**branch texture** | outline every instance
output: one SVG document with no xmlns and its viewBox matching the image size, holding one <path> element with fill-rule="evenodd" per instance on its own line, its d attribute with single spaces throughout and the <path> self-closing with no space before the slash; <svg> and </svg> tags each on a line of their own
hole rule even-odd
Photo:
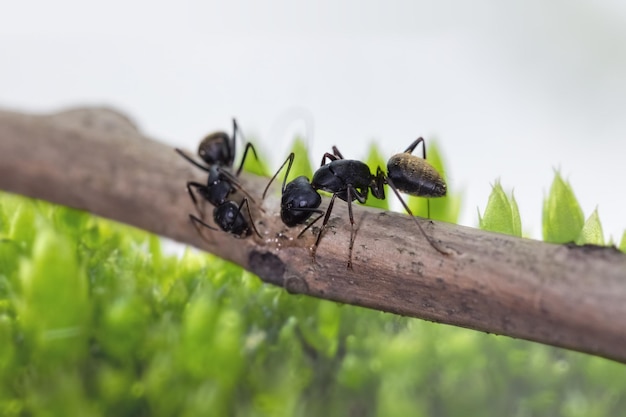
<svg viewBox="0 0 626 417">
<path fill-rule="evenodd" d="M 345 203 L 338 201 L 313 263 L 310 254 L 315 228 L 297 239 L 300 228 L 288 229 L 280 222 L 278 190 L 263 202 L 259 196 L 268 179 L 243 174 L 242 182 L 258 203 L 252 205 L 253 218 L 263 238 L 237 239 L 226 233 L 207 231 L 203 240 L 188 220 L 188 214 L 194 211 L 186 192 L 185 181 L 206 181 L 206 175 L 186 162 L 169 147 L 143 136 L 124 115 L 103 108 L 85 108 L 44 116 L 0 111 L 0 189 L 81 209 L 204 249 L 232 261 L 257 274 L 264 282 L 283 287 L 288 291 L 365 307 L 539 342 L 589 353 L 626 363 L 626 256 L 613 248 L 555 245 L 443 223 L 421 220 L 424 230 L 451 253 L 444 256 L 431 247 L 408 216 L 354 205 L 356 236 L 352 270 L 346 269 L 350 228 Z"/>
</svg>

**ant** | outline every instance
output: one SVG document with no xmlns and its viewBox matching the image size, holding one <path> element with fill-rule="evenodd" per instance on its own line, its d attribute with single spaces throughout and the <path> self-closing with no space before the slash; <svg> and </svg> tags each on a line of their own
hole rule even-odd
<svg viewBox="0 0 626 417">
<path fill-rule="evenodd" d="M 261 237 L 252 220 L 248 199 L 254 201 L 250 195 L 243 189 L 236 178 L 228 172 L 217 166 L 204 167 L 186 155 L 181 150 L 175 149 L 179 154 L 196 166 L 209 173 L 206 185 L 193 181 L 186 182 L 186 187 L 189 195 L 200 217 L 189 213 L 189 217 L 200 234 L 199 224 L 212 230 L 218 230 L 205 222 L 193 189 L 214 207 L 213 215 L 215 223 L 224 231 L 239 237 L 246 237 L 250 234 L 250 225 L 259 238 Z M 239 205 L 228 198 L 237 189 L 246 195 Z M 251 221 L 249 225 L 241 212 L 243 205 L 246 205 L 248 215 Z"/>
<path fill-rule="evenodd" d="M 264 199 L 271 184 L 286 164 L 288 164 L 283 181 L 281 195 L 281 218 L 284 224 L 291 228 L 299 224 L 304 224 L 314 212 L 320 214 L 312 223 L 299 234 L 299 236 L 305 231 L 324 214 L 323 210 L 318 209 L 322 201 L 321 197 L 313 187 L 306 176 L 298 176 L 287 184 L 286 181 L 292 166 L 295 156 L 292 151 L 287 158 L 267 184 L 262 197 Z"/>
<path fill-rule="evenodd" d="M 336 197 L 347 202 L 351 229 L 348 269 L 352 269 L 352 254 L 354 242 L 354 221 L 352 209 L 352 201 L 356 200 L 363 205 L 366 201 L 370 190 L 374 198 L 385 199 L 384 185 L 388 184 L 394 192 L 423 235 L 433 248 L 443 254 L 449 253 L 439 246 L 424 230 L 400 195 L 400 191 L 411 195 L 427 197 L 440 197 L 446 194 L 446 183 L 439 174 L 426 160 L 426 154 L 424 140 L 421 136 L 416 140 L 402 153 L 394 155 L 389 159 L 387 166 L 387 174 L 378 166 L 376 175 L 372 175 L 367 165 L 363 161 L 345 159 L 337 147 L 333 146 L 333 153 L 324 153 L 320 167 L 315 173 L 311 181 L 311 187 L 316 190 L 320 190 L 333 193 L 313 249 L 313 258 L 331 214 Z M 421 143 L 423 144 L 423 158 L 412 155 L 413 150 Z"/>
<path fill-rule="evenodd" d="M 234 160 L 235 142 L 238 126 L 235 119 L 233 119 L 233 135 L 231 139 L 225 132 L 218 132 L 208 135 L 199 145 L 198 154 L 208 166 L 202 165 L 187 155 L 180 149 L 175 149 L 176 152 L 189 162 L 209 174 L 206 185 L 193 181 L 186 182 L 186 187 L 189 195 L 200 217 L 190 214 L 188 216 L 200 234 L 200 225 L 213 230 L 219 230 L 205 223 L 203 213 L 199 206 L 194 189 L 207 201 L 214 206 L 214 220 L 222 230 L 233 234 L 239 237 L 245 237 L 250 234 L 250 225 L 256 234 L 261 237 L 252 220 L 248 200 L 255 201 L 242 187 L 236 177 L 225 169 L 232 167 Z M 249 150 L 258 158 L 254 147 L 249 141 L 246 145 L 242 160 L 236 174 L 238 176 L 242 169 Z M 247 196 L 239 204 L 227 198 L 238 189 Z M 248 215 L 251 221 L 249 225 L 241 213 L 243 205 L 246 205 Z"/>
<path fill-rule="evenodd" d="M 352 209 L 352 201 L 356 200 L 363 205 L 366 201 L 370 190 L 375 198 L 385 199 L 384 185 L 388 184 L 392 189 L 431 246 L 444 255 L 449 253 L 443 249 L 425 232 L 401 196 L 400 192 L 423 197 L 438 197 L 446 195 L 446 183 L 435 169 L 426 160 L 425 140 L 421 137 L 411 144 L 404 152 L 392 156 L 387 163 L 387 175 L 379 166 L 376 175 L 372 175 L 368 166 L 362 161 L 345 159 L 337 147 L 333 146 L 333 153 L 325 153 L 319 169 L 315 172 L 310 182 L 306 176 L 300 176 L 286 184 L 286 180 L 294 158 L 293 152 L 270 180 L 263 193 L 264 199 L 271 183 L 286 164 L 289 163 L 283 182 L 281 204 L 281 219 L 289 227 L 304 223 L 314 213 L 321 214 L 300 232 L 299 237 L 324 215 L 324 219 L 312 251 L 313 259 L 330 217 L 336 197 L 347 202 L 351 227 L 348 268 L 352 270 L 352 255 L 354 240 L 354 219 Z M 318 208 L 322 202 L 317 190 L 331 192 L 332 196 L 325 214 Z M 423 144 L 423 158 L 412 155 L 413 150 L 421 143 Z"/>
</svg>

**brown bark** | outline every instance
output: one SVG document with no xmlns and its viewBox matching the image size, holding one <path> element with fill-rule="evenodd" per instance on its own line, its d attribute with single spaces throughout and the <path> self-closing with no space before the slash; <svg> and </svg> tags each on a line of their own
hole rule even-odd
<svg viewBox="0 0 626 417">
<path fill-rule="evenodd" d="M 355 206 L 356 235 L 353 271 L 346 269 L 350 231 L 345 202 L 338 202 L 317 254 L 317 262 L 312 261 L 309 250 L 315 238 L 312 231 L 297 239 L 300 228 L 288 229 L 280 223 L 277 191 L 262 203 L 263 211 L 256 205 L 252 206 L 254 219 L 264 238 L 237 239 L 226 233 L 205 231 L 209 242 L 202 240 L 189 222 L 187 214 L 193 211 L 184 186 L 187 180 L 203 181 L 203 173 L 183 160 L 170 147 L 142 136 L 125 117 L 109 110 L 96 108 L 70 111 L 48 116 L 36 116 L 4 111 L 0 112 L 0 188 L 9 191 L 81 209 L 204 249 L 232 261 L 257 274 L 265 282 L 283 287 L 288 291 L 375 309 L 554 345 L 626 362 L 626 256 L 613 248 L 581 247 L 548 244 L 444 223 L 420 220 L 426 232 L 451 252 L 444 256 L 431 247 L 406 215 Z M 260 205 L 260 192 L 268 179 L 242 175 L 242 181 Z"/>
</svg>

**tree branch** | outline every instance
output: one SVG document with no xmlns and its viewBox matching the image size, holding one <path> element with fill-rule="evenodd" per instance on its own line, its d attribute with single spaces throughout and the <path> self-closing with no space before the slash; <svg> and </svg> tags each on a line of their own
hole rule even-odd
<svg viewBox="0 0 626 417">
<path fill-rule="evenodd" d="M 430 246 L 407 216 L 358 206 L 354 211 L 358 228 L 354 251 L 354 271 L 346 270 L 350 230 L 345 204 L 339 202 L 317 252 L 317 264 L 312 261 L 309 250 L 315 238 L 312 231 L 297 239 L 300 228 L 288 229 L 280 222 L 278 192 L 263 202 L 264 212 L 253 205 L 253 217 L 264 238 L 237 239 L 226 233 L 207 231 L 208 243 L 201 239 L 188 220 L 187 214 L 193 211 L 184 186 L 187 180 L 207 181 L 201 172 L 176 155 L 171 148 L 142 136 L 124 116 L 105 109 L 92 108 L 39 116 L 0 111 L 0 188 L 9 191 L 81 209 L 204 249 L 232 261 L 257 274 L 265 282 L 283 287 L 288 291 L 389 312 L 520 338 L 594 354 L 626 363 L 626 256 L 613 248 L 581 247 L 548 244 L 439 222 L 421 221 L 426 232 L 450 251 L 450 255 L 442 255 Z M 260 192 L 268 179 L 242 174 L 243 185 L 261 203 Z"/>
</svg>

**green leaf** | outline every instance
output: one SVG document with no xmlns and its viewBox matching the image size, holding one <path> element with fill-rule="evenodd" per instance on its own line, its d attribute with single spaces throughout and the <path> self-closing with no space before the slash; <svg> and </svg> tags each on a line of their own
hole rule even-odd
<svg viewBox="0 0 626 417">
<path fill-rule="evenodd" d="M 580 245 L 585 244 L 603 245 L 605 244 L 602 227 L 597 210 L 596 208 L 585 223 L 575 243 Z"/>
<path fill-rule="evenodd" d="M 34 244 L 32 260 L 22 262 L 20 270 L 21 295 L 16 302 L 21 325 L 27 336 L 27 341 L 33 345 L 38 352 L 45 356 L 48 365 L 53 365 L 57 362 L 73 361 L 86 352 L 87 326 L 91 310 L 88 301 L 86 277 L 80 268 L 70 240 L 55 234 L 49 228 L 39 232 Z"/>
<path fill-rule="evenodd" d="M 559 243 L 575 242 L 578 238 L 584 225 L 584 216 L 579 204 L 569 183 L 563 180 L 559 172 L 556 172 L 548 197 L 544 202 L 543 211 L 543 237 L 546 242 Z"/>
<path fill-rule="evenodd" d="M 384 158 L 383 158 L 379 149 L 375 143 L 371 143 L 369 153 L 366 160 L 366 163 L 370 169 L 370 170 L 375 175 L 379 166 L 384 172 L 386 169 L 386 162 Z M 389 188 L 385 184 L 385 196 L 388 197 L 384 200 L 374 198 L 371 194 L 366 203 L 367 206 L 374 207 L 385 210 L 389 210 Z"/>
<path fill-rule="evenodd" d="M 492 192 L 490 196 L 482 218 L 479 212 L 479 224 L 481 229 L 521 237 L 522 235 L 521 220 L 518 207 L 512 192 L 510 200 L 498 180 L 492 188 Z"/>
<path fill-rule="evenodd" d="M 625 230 L 622 236 L 621 243 L 620 241 L 619 248 L 621 251 L 626 253 L 626 230 Z"/>
</svg>

